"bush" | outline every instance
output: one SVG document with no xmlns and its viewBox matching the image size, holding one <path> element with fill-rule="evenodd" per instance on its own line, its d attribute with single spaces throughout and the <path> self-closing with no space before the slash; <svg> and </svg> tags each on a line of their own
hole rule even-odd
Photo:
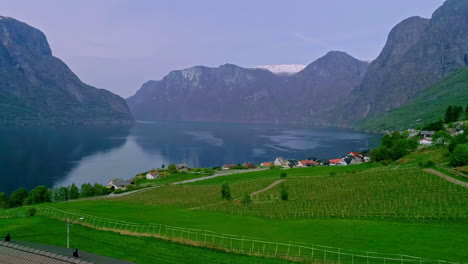
<svg viewBox="0 0 468 264">
<path fill-rule="evenodd" d="M 221 191 L 222 198 L 226 200 L 231 200 L 232 198 L 231 192 L 228 183 L 224 183 L 222 186 Z"/>
<path fill-rule="evenodd" d="M 430 160 L 429 161 L 421 162 L 419 162 L 419 166 L 422 168 L 428 168 L 433 167 L 435 166 L 435 162 Z"/>
<path fill-rule="evenodd" d="M 168 167 L 168 171 L 171 173 L 177 173 L 177 168 L 175 164 L 170 164 Z"/>
<path fill-rule="evenodd" d="M 468 165 L 468 144 L 462 144 L 456 146 L 451 156 L 450 161 L 450 165 L 453 166 L 461 166 Z"/>
<path fill-rule="evenodd" d="M 29 218 L 30 217 L 34 216 L 37 212 L 36 208 L 32 207 L 31 207 L 26 210 L 26 214 Z"/>
<path fill-rule="evenodd" d="M 288 201 L 289 197 L 289 195 L 286 185 L 282 183 L 280 186 L 280 196 L 281 200 L 286 201 Z"/>
<path fill-rule="evenodd" d="M 287 173 L 283 172 L 280 173 L 280 178 L 286 178 L 287 177 Z"/>
<path fill-rule="evenodd" d="M 252 199 L 250 195 L 249 194 L 245 194 L 242 200 L 242 204 L 248 204 L 252 203 Z"/>
</svg>

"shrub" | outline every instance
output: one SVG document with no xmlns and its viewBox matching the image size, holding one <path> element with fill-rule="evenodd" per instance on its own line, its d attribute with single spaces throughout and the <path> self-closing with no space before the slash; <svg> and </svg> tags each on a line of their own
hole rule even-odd
<svg viewBox="0 0 468 264">
<path fill-rule="evenodd" d="M 8 199 L 5 193 L 4 192 L 0 192 L 0 209 L 6 209 L 8 204 Z"/>
<path fill-rule="evenodd" d="M 250 195 L 249 194 L 245 194 L 243 198 L 242 199 L 242 204 L 248 204 L 252 203 L 252 199 Z"/>
<path fill-rule="evenodd" d="M 177 168 L 175 164 L 170 164 L 168 167 L 168 171 L 171 173 L 177 173 Z"/>
<path fill-rule="evenodd" d="M 286 178 L 287 177 L 287 173 L 285 172 L 281 172 L 280 174 L 280 178 Z"/>
<path fill-rule="evenodd" d="M 451 156 L 450 161 L 450 165 L 453 166 L 461 166 L 468 165 L 468 144 L 462 144 L 456 146 Z"/>
<path fill-rule="evenodd" d="M 221 188 L 221 194 L 223 199 L 227 200 L 231 200 L 232 198 L 231 191 L 229 186 L 228 183 L 224 183 Z"/>
<path fill-rule="evenodd" d="M 422 168 L 427 168 L 435 166 L 435 162 L 433 161 L 429 160 L 424 162 L 419 162 L 419 166 Z"/>
<path fill-rule="evenodd" d="M 286 201 L 288 201 L 289 197 L 289 195 L 286 185 L 282 183 L 280 186 L 280 196 L 281 200 Z"/>
<path fill-rule="evenodd" d="M 11 194 L 9 200 L 9 207 L 15 207 L 23 205 L 24 202 L 28 196 L 28 193 L 26 189 L 25 188 L 21 188 Z"/>
<path fill-rule="evenodd" d="M 31 217 L 35 215 L 37 211 L 36 208 L 32 207 L 28 208 L 26 211 L 26 215 L 29 217 Z"/>
</svg>

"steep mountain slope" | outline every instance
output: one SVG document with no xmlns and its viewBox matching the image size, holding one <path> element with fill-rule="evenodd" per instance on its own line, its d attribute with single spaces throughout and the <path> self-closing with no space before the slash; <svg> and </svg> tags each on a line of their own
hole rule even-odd
<svg viewBox="0 0 468 264">
<path fill-rule="evenodd" d="M 53 56 L 45 35 L 38 30 L 14 19 L 0 16 L 0 113 L 0 123 L 29 124 L 55 124 L 59 123 L 70 124 L 107 123 L 133 122 L 132 118 L 125 102 L 122 98 L 108 91 L 89 86 L 81 82 L 75 74 L 61 61 Z"/>
<path fill-rule="evenodd" d="M 395 27 L 390 33 L 384 49 L 377 59 L 372 62 L 360 86 L 354 91 L 352 96 L 343 107 L 339 107 L 335 112 L 335 117 L 341 123 L 348 123 L 399 107 L 420 94 L 420 92 L 458 70 L 468 65 L 468 0 L 448 0 L 435 12 L 430 20 L 415 17 L 407 19 Z"/>
<path fill-rule="evenodd" d="M 460 105 L 464 107 L 468 104 L 468 67 L 465 68 L 449 76 L 442 81 L 432 86 L 428 89 L 422 92 L 414 99 L 400 107 L 392 110 L 388 112 L 379 114 L 368 119 L 356 122 L 356 126 L 363 129 L 377 130 L 398 129 L 403 129 L 412 128 L 435 121 L 443 119 L 446 108 L 450 105 Z"/>
<path fill-rule="evenodd" d="M 328 102 L 334 102 L 349 94 L 360 81 L 364 75 L 367 64 L 341 52 L 330 52 L 298 73 L 292 76 L 278 76 L 267 70 L 257 69 L 247 69 L 229 64 L 223 65 L 218 68 L 211 68 L 199 66 L 170 73 L 160 81 L 150 81 L 144 84 L 135 95 L 127 99 L 130 108 L 136 119 L 147 120 L 219 121 L 228 122 L 317 122 L 316 118 L 320 117 L 320 113 L 330 106 Z"/>
</svg>

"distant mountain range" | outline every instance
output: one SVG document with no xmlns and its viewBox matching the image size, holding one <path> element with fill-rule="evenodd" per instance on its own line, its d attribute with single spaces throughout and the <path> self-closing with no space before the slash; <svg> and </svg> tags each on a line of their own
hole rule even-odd
<svg viewBox="0 0 468 264">
<path fill-rule="evenodd" d="M 8 17 L 0 17 L 0 113 L 0 124 L 34 125 L 39 124 L 86 124 L 109 123 L 132 123 L 133 119 L 126 104 L 124 99 L 106 90 L 94 88 L 81 82 L 77 76 L 60 60 L 53 56 L 45 35 L 40 31 L 24 23 Z"/>
<path fill-rule="evenodd" d="M 277 75 L 293 75 L 304 69 L 307 65 L 299 64 L 282 64 L 280 65 L 266 65 L 254 67 L 254 68 L 259 69 L 263 69 L 268 70 L 273 73 Z"/>
<path fill-rule="evenodd" d="M 224 65 L 218 68 L 210 68 L 199 66 L 188 69 L 172 72 L 161 80 L 147 82 L 132 96 L 126 99 L 135 119 L 152 120 L 218 121 L 233 122 L 281 122 L 312 123 L 342 125 L 364 124 L 366 122 L 356 122 L 363 119 L 378 118 L 384 113 L 404 105 L 419 96 L 432 85 L 468 65 L 468 0 L 448 0 L 433 15 L 431 19 L 416 17 L 406 19 L 392 29 L 386 44 L 378 58 L 370 63 L 358 60 L 343 52 L 331 52 L 301 70 L 302 66 L 278 65 L 261 66 L 254 69 L 246 69 L 233 65 Z"/>
<path fill-rule="evenodd" d="M 144 84 L 135 95 L 127 99 L 128 104 L 136 119 L 145 120 L 215 121 L 222 122 L 315 122 L 324 113 L 341 100 L 345 99 L 360 82 L 366 71 L 368 63 L 360 61 L 342 52 L 331 52 L 293 75 L 278 75 L 264 69 L 248 69 L 230 64 L 223 65 L 218 68 L 211 68 L 200 66 L 172 72 L 159 81 L 150 81 Z"/>
</svg>

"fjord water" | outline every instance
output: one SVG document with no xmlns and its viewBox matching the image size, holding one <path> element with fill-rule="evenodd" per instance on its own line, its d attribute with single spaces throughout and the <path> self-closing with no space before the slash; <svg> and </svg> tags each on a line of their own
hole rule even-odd
<svg viewBox="0 0 468 264">
<path fill-rule="evenodd" d="M 247 162 L 258 164 L 267 161 L 272 161 L 278 156 L 294 159 L 304 159 L 311 157 L 327 159 L 340 157 L 349 151 L 358 151 L 378 146 L 380 135 L 338 128 L 322 128 L 299 126 L 239 124 L 160 122 L 158 123 L 138 123 L 131 127 L 108 126 L 88 127 L 32 127 L 0 128 L 0 192 L 10 192 L 21 187 L 30 189 L 40 185 L 51 187 L 74 183 L 79 184 L 86 182 L 106 184 L 110 179 L 117 178 L 129 179 L 138 173 L 173 163 L 185 163 L 192 167 L 210 167 Z"/>
</svg>

